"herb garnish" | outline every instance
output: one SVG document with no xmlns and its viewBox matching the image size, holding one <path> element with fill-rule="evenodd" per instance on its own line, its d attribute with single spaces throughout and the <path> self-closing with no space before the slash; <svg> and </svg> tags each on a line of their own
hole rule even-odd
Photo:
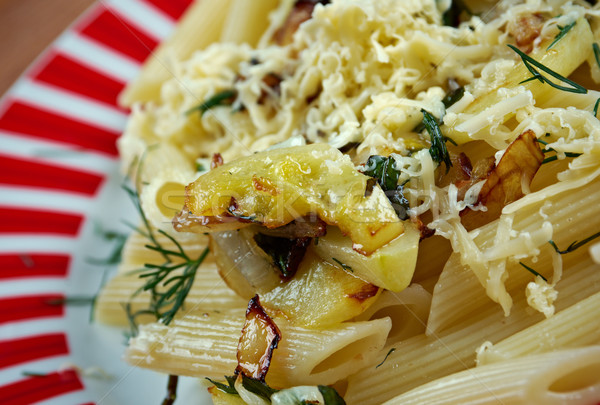
<svg viewBox="0 0 600 405">
<path fill-rule="evenodd" d="M 541 152 L 545 154 L 551 152 L 555 152 L 556 154 L 556 150 L 552 148 L 547 147 L 548 143 L 540 139 L 537 139 L 537 143 L 538 142 L 546 146 Z M 554 155 L 544 158 L 544 159 L 541 164 L 544 164 L 552 162 L 558 160 L 558 155 Z M 569 152 L 564 152 L 565 156 L 568 157 L 577 157 L 581 155 L 581 153 Z"/>
<path fill-rule="evenodd" d="M 446 174 L 452 165 L 451 159 L 446 146 L 445 142 L 450 139 L 443 136 L 442 132 L 436 119 L 433 115 L 424 109 L 420 109 L 424 117 L 423 122 L 428 133 L 429 133 L 431 141 L 431 146 L 429 150 L 432 159 L 439 164 L 444 163 L 446 167 Z"/>
<path fill-rule="evenodd" d="M 532 268 L 524 264 L 523 262 L 519 261 L 519 264 L 522 266 L 527 270 L 536 276 L 538 276 L 542 278 L 543 280 L 547 282 L 548 280 L 542 275 L 536 271 Z"/>
<path fill-rule="evenodd" d="M 96 225 L 95 232 L 107 241 L 112 242 L 114 241 L 115 243 L 112 251 L 106 259 L 102 259 L 90 257 L 89 256 L 86 260 L 87 263 L 94 265 L 102 266 L 107 265 L 107 266 L 119 264 L 121 261 L 122 252 L 127 239 L 127 235 L 116 231 L 108 230 L 104 230 L 98 225 Z"/>
<path fill-rule="evenodd" d="M 392 157 L 385 157 L 377 155 L 373 155 L 368 158 L 363 173 L 368 176 L 374 178 L 384 191 L 396 189 L 400 173 L 396 166 L 396 160 Z"/>
<path fill-rule="evenodd" d="M 565 254 L 569 253 L 575 250 L 593 240 L 599 237 L 600 237 L 600 232 L 598 232 L 586 238 L 581 241 L 575 241 L 569 245 L 567 249 L 561 251 L 553 240 L 550 240 L 549 242 L 556 252 L 562 255 Z"/>
<path fill-rule="evenodd" d="M 150 243 L 144 246 L 149 249 L 160 253 L 164 259 L 163 264 L 145 264 L 143 269 L 140 269 L 139 277 L 146 280 L 144 285 L 134 293 L 133 297 L 144 291 L 151 291 L 151 301 L 148 309 L 142 310 L 132 313 L 130 304 L 126 306 L 130 322 L 134 322 L 136 315 L 147 314 L 152 314 L 166 325 L 170 323 L 183 304 L 194 282 L 197 270 L 209 253 L 208 247 L 204 249 L 198 258 L 193 259 L 187 255 L 180 244 L 172 236 L 161 230 L 157 232 L 169 239 L 175 245 L 176 250 L 166 248 L 157 241 L 156 237 L 142 208 L 137 190 L 124 186 L 142 219 L 143 229 L 133 228 L 147 238 Z M 172 273 L 180 268 L 183 272 Z"/>
<path fill-rule="evenodd" d="M 375 368 L 379 368 L 380 366 L 384 364 L 384 363 L 387 359 L 391 353 L 392 353 L 396 350 L 395 348 L 391 348 L 388 352 L 384 358 Z"/>
<path fill-rule="evenodd" d="M 218 389 L 228 394 L 237 395 L 238 395 L 238 393 L 234 385 L 235 384 L 236 376 L 225 376 L 225 378 L 228 384 L 227 385 L 213 380 L 207 377 L 205 377 L 205 379 L 211 382 Z"/>
<path fill-rule="evenodd" d="M 446 109 L 447 109 L 453 105 L 460 100 L 461 100 L 464 95 L 465 91 L 464 87 L 461 86 L 457 88 L 448 92 L 442 100 L 442 102 L 444 105 Z"/>
<path fill-rule="evenodd" d="M 598 110 L 600 103 L 600 99 L 599 97 L 595 103 L 593 110 L 593 113 L 596 118 L 597 116 Z"/>
<path fill-rule="evenodd" d="M 279 391 L 268 386 L 267 384 L 255 379 L 245 376 L 242 372 L 241 376 L 242 380 L 242 386 L 247 390 L 255 394 L 268 400 L 275 393 Z M 228 385 L 214 381 L 206 376 L 206 379 L 216 386 L 220 390 L 226 393 L 234 395 L 239 395 L 235 387 L 235 383 L 238 377 L 234 375 L 235 376 L 225 376 Z"/>
<path fill-rule="evenodd" d="M 273 259 L 274 264 L 280 271 L 283 278 L 287 280 L 294 276 L 305 254 L 311 239 L 307 237 L 292 239 L 272 236 L 260 233 L 258 233 L 253 237 L 258 246 Z"/>
<path fill-rule="evenodd" d="M 49 375 L 46 373 L 37 372 L 27 371 L 22 371 L 21 374 L 25 377 L 46 377 Z"/>
<path fill-rule="evenodd" d="M 598 43 L 593 43 L 593 45 L 592 45 L 595 58 L 596 61 L 599 68 L 600 68 L 600 45 L 599 47 Z"/>
<path fill-rule="evenodd" d="M 344 405 L 346 404 L 344 400 L 334 388 L 328 386 L 322 385 L 318 385 L 319 392 L 323 395 L 324 403 L 326 405 Z"/>
<path fill-rule="evenodd" d="M 339 264 L 342 268 L 343 270 L 348 271 L 353 273 L 354 272 L 351 266 L 347 265 L 343 263 L 339 260 L 335 258 L 332 257 L 332 260 Z"/>
<path fill-rule="evenodd" d="M 206 112 L 212 108 L 219 106 L 228 106 L 232 105 L 234 101 L 237 96 L 237 91 L 233 89 L 230 89 L 217 93 L 203 102 L 201 104 L 186 111 L 186 115 L 189 115 L 199 110 L 201 117 Z"/>
<path fill-rule="evenodd" d="M 521 58 L 527 69 L 531 72 L 533 76 L 520 82 L 519 84 L 535 80 L 548 84 L 556 89 L 579 94 L 586 94 L 588 90 L 584 87 L 552 70 L 521 51 L 516 47 L 508 43 L 507 46 L 517 53 Z M 537 68 L 555 78 L 569 85 L 570 87 L 563 86 L 553 82 L 543 75 L 535 68 Z"/>
<path fill-rule="evenodd" d="M 559 28 L 559 33 L 557 34 L 552 42 L 546 49 L 547 50 L 548 50 L 554 46 L 557 42 L 565 36 L 568 32 L 570 30 L 576 25 L 576 21 L 573 21 L 573 22 L 563 27 L 564 26 L 557 25 L 558 30 Z"/>
<path fill-rule="evenodd" d="M 270 387 L 264 383 L 241 374 L 243 388 L 267 400 L 275 393 L 280 391 Z M 318 385 L 317 387 L 324 400 L 324 405 L 344 405 L 346 404 L 344 400 L 334 388 L 323 385 Z M 225 376 L 226 384 L 215 381 L 209 378 L 205 378 L 209 381 L 218 389 L 230 395 L 239 395 L 235 387 L 235 383 L 238 377 L 234 375 L 235 376 Z M 303 401 L 302 403 L 308 403 Z"/>
<path fill-rule="evenodd" d="M 391 156 L 385 157 L 377 155 L 372 155 L 367 161 L 363 173 L 372 178 L 367 180 L 365 194 L 365 198 L 371 195 L 375 184 L 379 184 L 393 207 L 397 215 L 401 220 L 405 220 L 409 218 L 408 211 L 410 207 L 408 202 L 403 193 L 403 188 L 404 184 L 400 185 L 397 184 L 401 171 L 397 168 L 395 159 Z"/>
</svg>

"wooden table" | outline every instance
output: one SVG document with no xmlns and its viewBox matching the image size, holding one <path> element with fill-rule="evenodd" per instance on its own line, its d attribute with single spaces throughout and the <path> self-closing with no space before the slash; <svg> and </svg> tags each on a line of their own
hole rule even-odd
<svg viewBox="0 0 600 405">
<path fill-rule="evenodd" d="M 40 53 L 79 15 L 96 0 L 0 0 L 0 95 L 6 91 Z"/>
</svg>

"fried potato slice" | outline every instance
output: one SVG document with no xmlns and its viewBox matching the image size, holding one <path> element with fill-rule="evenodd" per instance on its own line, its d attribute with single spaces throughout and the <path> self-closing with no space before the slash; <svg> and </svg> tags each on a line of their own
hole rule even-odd
<svg viewBox="0 0 600 405">
<path fill-rule="evenodd" d="M 206 173 L 186 187 L 186 196 L 183 211 L 172 221 L 176 230 L 200 233 L 236 229 L 253 222 L 272 229 L 283 226 L 298 218 L 316 216 L 327 224 L 336 226 L 353 241 L 353 249 L 367 256 L 403 233 L 404 226 L 397 216 L 391 204 L 380 187 L 375 187 L 370 195 L 365 195 L 368 177 L 356 170 L 350 158 L 327 144 L 309 145 L 265 151 L 225 164 Z"/>
</svg>

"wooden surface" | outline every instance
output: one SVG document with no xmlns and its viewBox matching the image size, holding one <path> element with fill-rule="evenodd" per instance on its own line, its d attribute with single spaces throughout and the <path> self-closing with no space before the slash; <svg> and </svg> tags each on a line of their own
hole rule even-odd
<svg viewBox="0 0 600 405">
<path fill-rule="evenodd" d="M 4 93 L 44 49 L 87 8 L 92 4 L 95 0 L 0 0 L 0 95 Z"/>
</svg>

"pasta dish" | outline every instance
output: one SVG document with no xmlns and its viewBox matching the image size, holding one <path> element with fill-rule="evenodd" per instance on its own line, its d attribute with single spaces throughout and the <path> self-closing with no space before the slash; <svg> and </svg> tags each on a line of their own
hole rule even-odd
<svg viewBox="0 0 600 405">
<path fill-rule="evenodd" d="M 141 216 L 125 245 L 117 274 L 100 293 L 95 309 L 99 322 L 133 329 L 124 357 L 129 364 L 169 374 L 165 404 L 175 401 L 178 375 L 202 379 L 215 404 L 596 404 L 600 403 L 600 212 L 600 8 L 589 1 L 305 0 L 203 0 L 194 2 L 175 31 L 121 95 L 120 102 L 133 111 L 118 145 L 124 171 L 132 182 L 126 188 Z"/>
</svg>

